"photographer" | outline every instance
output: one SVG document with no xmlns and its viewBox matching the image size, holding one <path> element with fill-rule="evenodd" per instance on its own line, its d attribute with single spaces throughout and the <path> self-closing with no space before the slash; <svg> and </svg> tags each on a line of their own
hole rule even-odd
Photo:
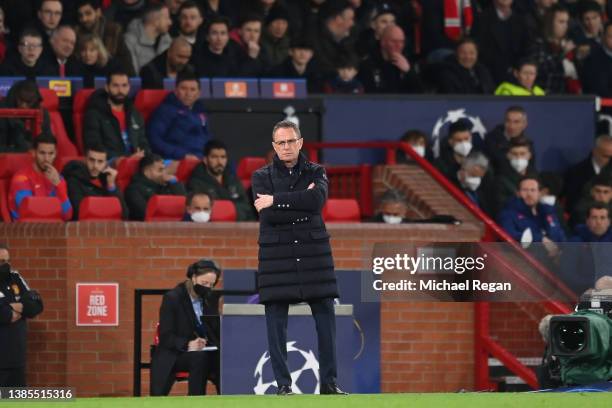
<svg viewBox="0 0 612 408">
<path fill-rule="evenodd" d="M 159 344 L 156 348 L 152 358 L 151 381 L 151 396 L 168 395 L 174 382 L 176 372 L 189 371 L 188 395 L 206 395 L 206 379 L 211 379 L 220 393 L 219 346 L 218 297 L 211 294 L 211 290 L 218 282 L 221 271 L 213 260 L 203 259 L 189 266 L 187 273 L 187 279 L 165 294 L 160 308 L 159 331 Z M 205 347 L 214 349 L 204 350 Z"/>
<path fill-rule="evenodd" d="M 127 220 L 128 214 L 127 208 L 120 191 L 116 184 L 117 170 L 116 170 L 107 165 L 107 154 L 103 146 L 97 145 L 93 145 L 86 148 L 85 159 L 85 163 L 75 160 L 66 164 L 62 173 L 67 182 L 68 190 L 68 195 L 73 208 L 73 219 L 78 221 L 79 215 L 79 207 L 81 202 L 84 198 L 89 196 L 104 197 L 116 197 L 120 200 L 122 208 L 122 218 Z"/>
<path fill-rule="evenodd" d="M 11 271 L 10 256 L 7 246 L 0 245 L 0 351 L 0 387 L 26 387 L 26 347 L 27 329 L 26 320 L 34 317 L 42 312 L 43 306 L 40 296 L 36 291 L 31 290 L 17 271 Z"/>
</svg>

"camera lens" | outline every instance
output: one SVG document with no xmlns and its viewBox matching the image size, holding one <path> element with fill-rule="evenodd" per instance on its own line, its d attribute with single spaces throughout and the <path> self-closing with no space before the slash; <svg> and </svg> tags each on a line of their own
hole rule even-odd
<svg viewBox="0 0 612 408">
<path fill-rule="evenodd" d="M 564 322 L 564 324 L 560 325 L 557 332 L 558 345 L 566 352 L 575 353 L 582 351 L 586 344 L 586 333 L 583 326 L 580 322 Z"/>
</svg>

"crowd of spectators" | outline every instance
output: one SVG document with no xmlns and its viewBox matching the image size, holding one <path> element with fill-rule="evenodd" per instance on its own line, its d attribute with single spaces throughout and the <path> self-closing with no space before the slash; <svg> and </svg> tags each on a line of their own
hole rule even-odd
<svg viewBox="0 0 612 408">
<path fill-rule="evenodd" d="M 341 93 L 423 93 L 533 95 L 575 93 L 591 93 L 612 97 L 612 28 L 607 21 L 612 9 L 612 2 L 604 0 L 270 0 L 34 0 L 13 1 L 1 1 L 0 24 L 0 76 L 69 76 L 83 77 L 86 85 L 90 87 L 95 76 L 104 76 L 113 68 L 122 67 L 130 76 L 142 76 L 144 88 L 161 88 L 163 77 L 174 78 L 184 65 L 192 64 L 198 77 L 286 77 L 307 78 L 310 92 Z"/>
</svg>

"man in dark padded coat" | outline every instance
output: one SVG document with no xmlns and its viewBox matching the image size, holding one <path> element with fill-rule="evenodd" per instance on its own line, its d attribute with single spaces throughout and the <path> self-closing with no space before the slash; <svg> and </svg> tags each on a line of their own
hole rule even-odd
<svg viewBox="0 0 612 408">
<path fill-rule="evenodd" d="M 329 238 L 321 214 L 328 192 L 328 180 L 323 167 L 308 161 L 300 151 L 303 144 L 299 128 L 291 121 L 281 121 L 275 125 L 272 134 L 272 143 L 276 154 L 272 163 L 254 173 L 252 179 L 252 186 L 256 207 L 260 217 L 258 284 L 260 300 L 265 306 L 269 349 L 274 373 L 278 386 L 277 395 L 292 395 L 292 381 L 287 362 L 287 331 L 288 309 L 290 304 L 306 302 L 310 305 L 317 329 L 320 367 L 321 394 L 345 394 L 336 384 L 337 369 L 336 364 L 334 298 L 339 297 Z"/>
</svg>

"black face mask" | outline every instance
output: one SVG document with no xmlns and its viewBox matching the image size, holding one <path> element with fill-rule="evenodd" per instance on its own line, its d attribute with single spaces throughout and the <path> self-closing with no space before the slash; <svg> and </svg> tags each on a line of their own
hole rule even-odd
<svg viewBox="0 0 612 408">
<path fill-rule="evenodd" d="M 195 284 L 194 286 L 194 290 L 197 295 L 204 299 L 209 295 L 212 289 L 209 287 L 198 284 Z"/>
<path fill-rule="evenodd" d="M 9 280 L 10 276 L 11 268 L 10 264 L 7 262 L 1 265 L 0 266 L 0 282 L 5 282 Z"/>
</svg>

